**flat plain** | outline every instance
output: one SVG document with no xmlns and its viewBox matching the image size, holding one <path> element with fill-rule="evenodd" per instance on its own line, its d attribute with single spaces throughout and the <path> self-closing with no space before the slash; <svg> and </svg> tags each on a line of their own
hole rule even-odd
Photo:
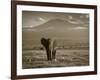
<svg viewBox="0 0 100 80">
<path fill-rule="evenodd" d="M 22 59 L 22 67 L 23 69 L 36 68 L 41 68 L 56 67 L 68 67 L 72 66 L 70 67 L 75 66 L 85 66 L 89 65 L 89 54 L 87 53 L 89 53 L 87 49 L 83 49 L 81 50 L 57 50 L 56 55 L 56 60 L 54 61 L 55 60 L 51 61 L 48 61 L 47 58 L 45 50 L 24 50 L 22 56 L 23 54 Z"/>
</svg>

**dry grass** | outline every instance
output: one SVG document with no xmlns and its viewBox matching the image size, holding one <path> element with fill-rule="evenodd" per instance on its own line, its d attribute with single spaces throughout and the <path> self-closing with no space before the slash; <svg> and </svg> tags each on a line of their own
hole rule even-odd
<svg viewBox="0 0 100 80">
<path fill-rule="evenodd" d="M 57 50 L 56 57 L 56 61 L 47 61 L 47 59 L 46 54 L 44 50 L 27 50 L 23 51 L 23 56 L 22 60 L 23 58 L 22 63 L 23 63 L 22 66 L 23 69 L 30 68 L 38 68 L 53 67 L 60 67 L 75 66 L 84 66 L 89 65 L 88 50 Z"/>
</svg>

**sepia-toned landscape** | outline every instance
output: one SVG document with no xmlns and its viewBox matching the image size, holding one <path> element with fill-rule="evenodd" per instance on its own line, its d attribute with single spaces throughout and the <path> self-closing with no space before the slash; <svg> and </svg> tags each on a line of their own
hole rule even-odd
<svg viewBox="0 0 100 80">
<path fill-rule="evenodd" d="M 23 69 L 36 68 L 40 68 L 57 67 L 61 67 L 84 66 L 88 66 L 89 64 L 89 14 L 75 13 L 63 13 L 45 12 L 41 12 L 27 11 L 23 11 L 22 14 L 22 67 Z M 42 44 L 41 46 L 41 41 L 40 41 L 42 37 L 53 39 L 55 39 L 57 43 L 56 48 L 56 60 L 49 61 L 47 60 L 46 51 Z"/>
</svg>

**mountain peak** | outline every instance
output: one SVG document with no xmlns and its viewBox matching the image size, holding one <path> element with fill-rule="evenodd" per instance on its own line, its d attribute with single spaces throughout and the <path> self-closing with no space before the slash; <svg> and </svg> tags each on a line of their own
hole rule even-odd
<svg viewBox="0 0 100 80">
<path fill-rule="evenodd" d="M 47 22 L 33 28 L 36 29 L 41 29 L 53 27 L 54 28 L 64 28 L 72 25 L 74 25 L 70 23 L 66 20 L 62 19 L 52 19 L 48 21 Z"/>
</svg>

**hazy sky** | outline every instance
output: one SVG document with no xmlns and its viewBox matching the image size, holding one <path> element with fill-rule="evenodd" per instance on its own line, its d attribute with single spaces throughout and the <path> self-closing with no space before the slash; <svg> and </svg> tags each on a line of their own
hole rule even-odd
<svg viewBox="0 0 100 80">
<path fill-rule="evenodd" d="M 26 28 L 31 28 L 39 25 L 47 22 L 50 20 L 55 19 L 62 19 L 67 21 L 71 23 L 72 24 L 81 24 L 88 25 L 89 21 L 89 15 L 88 14 L 84 14 L 80 13 L 82 14 L 76 13 L 58 13 L 48 12 L 50 13 L 46 12 L 41 12 L 27 11 L 23 11 L 22 14 L 22 24 L 23 26 L 22 27 L 24 28 L 28 27 Z"/>
<path fill-rule="evenodd" d="M 23 32 L 23 39 L 38 39 L 45 35 L 45 36 L 52 37 L 50 38 L 55 37 L 61 39 L 61 38 L 74 40 L 77 39 L 75 40 L 80 40 L 87 41 L 89 37 L 88 38 L 89 34 L 88 35 L 89 31 L 89 14 L 84 14 L 80 13 L 82 14 L 76 13 L 61 13 L 45 12 L 41 12 L 27 11 L 23 11 L 22 14 L 22 24 L 23 30 L 22 28 Z"/>
</svg>

